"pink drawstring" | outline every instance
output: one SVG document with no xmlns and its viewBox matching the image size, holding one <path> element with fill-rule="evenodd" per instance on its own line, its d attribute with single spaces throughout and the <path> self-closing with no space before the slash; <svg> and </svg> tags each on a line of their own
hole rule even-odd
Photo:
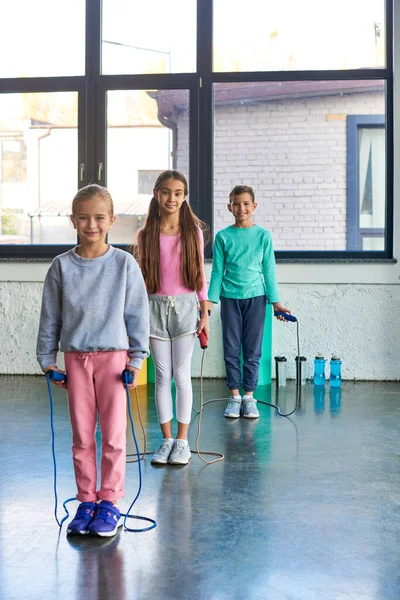
<svg viewBox="0 0 400 600">
<path fill-rule="evenodd" d="M 79 355 L 79 359 L 84 360 L 84 369 L 88 368 L 87 367 L 87 362 L 90 356 L 91 357 L 97 354 L 97 352 L 89 352 L 87 353 L 86 353 Z"/>
</svg>

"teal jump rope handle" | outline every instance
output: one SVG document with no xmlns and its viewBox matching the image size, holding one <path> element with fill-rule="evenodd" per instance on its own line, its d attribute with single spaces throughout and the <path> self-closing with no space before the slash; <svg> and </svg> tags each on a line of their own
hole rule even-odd
<svg viewBox="0 0 400 600">
<path fill-rule="evenodd" d="M 278 312 L 274 312 L 274 316 L 277 317 L 282 316 L 286 321 L 295 322 L 297 321 L 297 318 L 293 315 L 280 311 L 276 311 Z"/>
<path fill-rule="evenodd" d="M 59 382 L 58 381 L 62 382 L 67 383 L 67 378 L 66 374 L 53 370 L 50 370 L 45 374 L 49 376 L 50 380 Z"/>
</svg>

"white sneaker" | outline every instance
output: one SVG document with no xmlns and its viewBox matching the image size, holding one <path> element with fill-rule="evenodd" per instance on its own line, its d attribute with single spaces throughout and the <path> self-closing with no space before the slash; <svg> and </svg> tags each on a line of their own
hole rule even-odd
<svg viewBox="0 0 400 600">
<path fill-rule="evenodd" d="M 189 445 L 187 441 L 178 439 L 173 442 L 173 448 L 168 460 L 169 464 L 183 465 L 187 464 L 191 458 L 191 453 Z"/>
<path fill-rule="evenodd" d="M 152 456 L 151 461 L 152 464 L 167 464 L 170 455 L 173 447 L 174 441 L 173 439 L 168 439 L 164 438 L 161 445 Z"/>
</svg>

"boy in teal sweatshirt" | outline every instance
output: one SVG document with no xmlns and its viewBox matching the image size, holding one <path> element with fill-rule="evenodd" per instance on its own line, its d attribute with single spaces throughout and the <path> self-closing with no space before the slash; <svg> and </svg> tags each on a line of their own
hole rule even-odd
<svg viewBox="0 0 400 600">
<path fill-rule="evenodd" d="M 221 301 L 221 312 L 224 358 L 227 376 L 227 384 L 231 392 L 231 397 L 224 413 L 225 417 L 238 418 L 242 413 L 245 418 L 259 418 L 259 413 L 253 393 L 257 386 L 266 308 L 266 303 L 272 304 L 275 311 L 290 313 L 280 302 L 276 273 L 276 268 L 271 233 L 267 230 L 253 223 L 252 216 L 257 206 L 253 189 L 249 186 L 242 185 L 234 187 L 229 196 L 228 208 L 235 220 L 234 224 L 217 233 L 215 240 L 211 278 L 208 295 L 210 311 L 213 304 Z M 241 350 L 243 357 L 243 375 L 240 366 L 240 358 Z M 244 397 L 240 396 L 240 388 L 244 389 Z"/>
</svg>

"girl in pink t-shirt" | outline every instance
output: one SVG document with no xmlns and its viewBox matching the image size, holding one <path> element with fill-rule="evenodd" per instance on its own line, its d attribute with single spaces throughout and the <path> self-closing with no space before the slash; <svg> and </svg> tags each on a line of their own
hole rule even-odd
<svg viewBox="0 0 400 600">
<path fill-rule="evenodd" d="M 195 215 L 187 202 L 188 188 L 186 179 L 178 170 L 168 170 L 160 174 L 155 183 L 146 221 L 138 239 L 140 265 L 149 295 L 150 311 L 150 345 L 156 371 L 155 398 L 163 439 L 161 446 L 152 457 L 152 464 L 187 464 L 191 456 L 187 438 L 192 408 L 191 361 L 196 334 L 204 333 L 209 337 L 209 323 L 207 301 L 207 288 L 204 270 L 204 252 L 203 230 L 205 226 Z M 178 428 L 176 439 L 172 436 L 172 420 L 173 416 L 171 386 L 173 377 L 176 385 L 176 409 Z M 199 305 L 202 314 L 199 320 Z"/>
</svg>

